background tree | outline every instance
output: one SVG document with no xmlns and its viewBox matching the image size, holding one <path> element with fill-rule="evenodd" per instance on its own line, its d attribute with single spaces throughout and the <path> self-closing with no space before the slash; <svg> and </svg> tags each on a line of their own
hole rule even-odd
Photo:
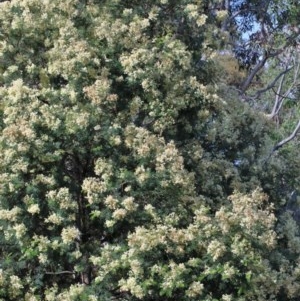
<svg viewBox="0 0 300 301">
<path fill-rule="evenodd" d="M 298 71 L 299 37 L 298 19 L 299 11 L 294 1 L 266 1 L 262 2 L 254 1 L 224 1 L 220 2 L 208 2 L 206 7 L 209 18 L 217 27 L 214 31 L 214 36 L 209 44 L 220 49 L 215 60 L 219 69 L 224 70 L 225 78 L 219 77 L 222 83 L 226 83 L 228 88 L 239 91 L 241 101 L 246 101 L 256 109 L 266 113 L 267 117 L 273 119 L 277 128 L 277 141 L 269 154 L 295 139 L 299 131 L 299 117 L 296 113 L 298 109 L 297 92 L 299 81 Z M 222 41 L 217 44 L 212 40 Z"/>
</svg>

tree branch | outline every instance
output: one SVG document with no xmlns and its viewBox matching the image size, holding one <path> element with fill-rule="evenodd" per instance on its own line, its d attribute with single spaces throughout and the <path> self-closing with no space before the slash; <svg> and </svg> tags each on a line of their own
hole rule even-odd
<svg viewBox="0 0 300 301">
<path fill-rule="evenodd" d="M 293 132 L 290 136 L 284 139 L 274 146 L 272 153 L 273 152 L 277 150 L 287 143 L 294 139 L 299 131 L 300 129 L 300 121 L 299 119 L 298 123 Z"/>
<path fill-rule="evenodd" d="M 251 84 L 252 81 L 255 76 L 264 66 L 269 57 L 268 57 L 267 53 L 266 55 L 265 53 L 263 57 L 251 71 L 249 75 L 246 79 L 242 84 L 240 89 L 242 94 L 245 94 L 246 91 Z"/>
<path fill-rule="evenodd" d="M 282 88 L 285 77 L 285 73 L 280 83 L 276 94 L 276 98 L 274 106 L 271 114 L 271 118 L 277 115 L 282 107 L 284 99 L 288 98 L 290 93 L 292 92 L 293 88 L 299 85 L 298 83 L 298 79 L 300 64 L 298 63 L 294 71 L 294 76 L 293 81 L 290 85 L 289 87 L 283 95 L 281 95 Z"/>
<path fill-rule="evenodd" d="M 245 95 L 246 90 L 248 89 L 251 84 L 253 79 L 258 72 L 264 67 L 268 59 L 273 58 L 284 52 L 293 42 L 295 40 L 291 39 L 296 36 L 294 35 L 290 35 L 290 36 L 286 38 L 286 43 L 282 46 L 279 48 L 274 48 L 270 51 L 265 50 L 262 58 L 251 71 L 247 78 L 246 78 L 242 84 L 240 89 L 242 95 Z"/>
<path fill-rule="evenodd" d="M 256 99 L 258 98 L 265 92 L 273 88 L 278 80 L 279 80 L 279 78 L 289 72 L 293 67 L 291 67 L 283 71 L 276 76 L 274 80 L 265 87 L 261 89 L 256 91 L 255 95 L 254 95 L 250 97 Z"/>
<path fill-rule="evenodd" d="M 275 102 L 273 106 L 273 108 L 271 114 L 267 117 L 271 118 L 275 117 L 279 112 L 279 111 L 281 108 L 283 103 L 284 97 L 280 95 L 282 90 L 283 82 L 284 84 L 285 75 L 286 74 L 284 74 L 281 79 L 279 85 L 277 89 L 277 93 L 275 93 Z"/>
</svg>

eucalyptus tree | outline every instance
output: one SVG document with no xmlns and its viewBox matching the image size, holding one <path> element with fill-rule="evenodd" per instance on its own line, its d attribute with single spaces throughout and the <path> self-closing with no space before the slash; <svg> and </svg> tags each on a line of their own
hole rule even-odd
<svg viewBox="0 0 300 301">
<path fill-rule="evenodd" d="M 266 114 L 267 118 L 273 119 L 278 129 L 278 140 L 272 149 L 276 150 L 296 138 L 299 131 L 299 115 L 295 113 L 298 109 L 299 63 L 299 47 L 300 29 L 299 21 L 300 11 L 296 1 L 281 1 L 273 0 L 267 1 L 243 0 L 241 1 L 229 1 L 211 2 L 209 11 L 212 16 L 223 14 L 223 20 L 219 26 L 219 37 L 223 39 L 227 53 L 222 48 L 220 52 L 228 56 L 228 50 L 231 55 L 225 59 L 226 68 L 229 75 L 226 80 L 228 84 L 239 90 L 241 101 L 246 101 Z M 232 65 L 234 57 L 239 61 Z M 234 81 L 228 82 L 231 77 Z"/>
</svg>

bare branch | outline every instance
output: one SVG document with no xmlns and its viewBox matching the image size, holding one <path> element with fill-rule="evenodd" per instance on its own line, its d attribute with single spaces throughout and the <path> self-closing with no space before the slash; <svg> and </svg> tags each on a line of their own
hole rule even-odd
<svg viewBox="0 0 300 301">
<path fill-rule="evenodd" d="M 285 91 L 284 96 L 286 99 L 291 92 L 295 86 L 299 85 L 299 81 L 298 77 L 299 73 L 300 64 L 298 61 L 297 66 L 294 71 L 294 76 L 293 81 L 290 85 L 286 92 Z"/>
<path fill-rule="evenodd" d="M 300 65 L 298 62 L 297 66 L 294 71 L 294 76 L 293 81 L 290 85 L 286 92 L 282 95 L 281 94 L 283 82 L 285 78 L 285 75 L 283 76 L 277 91 L 276 96 L 276 100 L 271 114 L 271 118 L 277 115 L 282 107 L 284 99 L 288 98 L 289 95 L 295 86 L 299 85 L 298 80 L 298 78 Z"/>
<path fill-rule="evenodd" d="M 294 139 L 298 133 L 300 129 L 300 121 L 299 119 L 298 123 L 293 132 L 290 136 L 284 139 L 274 146 L 272 153 L 273 152 L 277 150 L 287 143 Z"/>
<path fill-rule="evenodd" d="M 268 57 L 269 56 L 265 55 L 264 56 L 258 63 L 251 71 L 249 75 L 243 83 L 240 89 L 243 95 L 246 91 L 251 84 L 253 79 L 258 72 L 263 68 L 265 64 L 268 59 Z"/>
<path fill-rule="evenodd" d="M 276 83 L 280 78 L 282 76 L 289 72 L 289 71 L 293 69 L 293 67 L 291 67 L 283 71 L 276 76 L 274 80 L 265 87 L 261 89 L 256 91 L 255 95 L 251 96 L 253 98 L 258 98 L 265 92 L 266 92 L 271 89 L 276 85 Z"/>
<path fill-rule="evenodd" d="M 247 78 L 246 78 L 242 84 L 240 89 L 242 95 L 245 95 L 246 90 L 248 89 L 251 84 L 253 79 L 258 72 L 264 67 L 268 59 L 276 57 L 285 51 L 289 46 L 293 44 L 293 37 L 295 37 L 295 35 L 290 35 L 290 36 L 286 38 L 286 43 L 282 46 L 279 48 L 274 48 L 270 51 L 265 50 L 262 58 L 251 71 Z"/>
<path fill-rule="evenodd" d="M 269 117 L 269 118 L 273 118 L 274 117 L 278 114 L 280 109 L 281 109 L 283 103 L 284 97 L 281 96 L 282 87 L 284 82 L 286 72 L 282 77 L 281 79 L 275 95 L 275 103 L 274 103 L 272 111 Z"/>
</svg>

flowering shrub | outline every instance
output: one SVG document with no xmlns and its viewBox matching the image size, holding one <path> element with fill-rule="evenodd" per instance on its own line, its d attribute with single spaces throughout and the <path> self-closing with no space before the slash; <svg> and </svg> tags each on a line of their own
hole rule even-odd
<svg viewBox="0 0 300 301">
<path fill-rule="evenodd" d="M 0 300 L 131 300 L 224 300 L 293 300 L 299 296 L 299 229 L 289 213 L 276 216 L 280 200 L 276 192 L 268 199 L 267 188 L 275 184 L 267 178 L 277 172 L 271 167 L 263 171 L 260 163 L 271 140 L 267 121 L 253 113 L 251 109 L 230 99 L 221 99 L 214 83 L 214 74 L 207 78 L 195 63 L 200 60 L 208 61 L 214 56 L 204 31 L 214 29 L 202 1 L 159 0 L 155 1 L 105 1 L 14 0 L 0 2 L 0 93 L 1 97 L 0 174 Z"/>
</svg>

